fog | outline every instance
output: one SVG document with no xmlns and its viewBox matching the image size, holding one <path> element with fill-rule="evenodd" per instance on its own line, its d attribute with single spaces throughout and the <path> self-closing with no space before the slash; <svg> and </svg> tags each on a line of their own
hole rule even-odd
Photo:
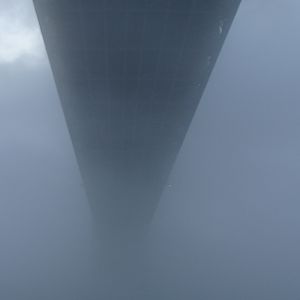
<svg viewBox="0 0 300 300">
<path fill-rule="evenodd" d="M 90 210 L 46 54 L 44 50 L 32 4 L 29 0 L 0 0 L 0 298 L 5 300 L 30 299 L 181 299 L 299 299 L 300 261 L 299 209 L 300 149 L 299 133 L 300 127 L 300 86 L 298 82 L 300 66 L 299 10 L 300 2 L 296 0 L 243 0 L 187 135 L 148 232 L 140 244 L 110 254 L 100 253 L 104 246 L 95 239 Z"/>
</svg>

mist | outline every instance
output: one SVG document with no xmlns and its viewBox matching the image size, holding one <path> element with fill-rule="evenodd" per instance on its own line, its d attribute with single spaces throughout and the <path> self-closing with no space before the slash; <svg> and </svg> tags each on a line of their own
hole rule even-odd
<svg viewBox="0 0 300 300">
<path fill-rule="evenodd" d="M 85 192 L 47 57 L 31 1 L 0 1 L 0 24 L 7 24 L 11 33 L 8 40 L 4 26 L 0 29 L 0 298 L 9 300 L 26 299 L 173 299 L 298 299 L 300 295 L 299 283 L 300 265 L 298 255 L 300 251 L 299 216 L 300 143 L 299 138 L 300 86 L 298 82 L 300 62 L 297 58 L 300 52 L 299 17 L 300 4 L 297 0 L 273 1 L 243 0 L 196 113 L 153 219 L 143 240 L 126 248 L 104 251 L 105 246 L 95 236 L 91 211 Z M 22 40 L 25 34 L 26 41 L 31 41 L 25 48 Z M 15 50 L 6 52 L 8 46 Z"/>
</svg>

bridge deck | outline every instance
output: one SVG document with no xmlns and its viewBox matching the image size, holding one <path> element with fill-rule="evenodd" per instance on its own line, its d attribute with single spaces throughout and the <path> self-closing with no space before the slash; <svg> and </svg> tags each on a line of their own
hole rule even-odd
<svg viewBox="0 0 300 300">
<path fill-rule="evenodd" d="M 153 214 L 165 182 L 179 150 L 239 4 L 240 0 L 96 0 L 34 0 L 35 6 L 66 119 L 92 208 L 100 221 L 119 226 L 136 225 L 148 222 Z"/>
</svg>

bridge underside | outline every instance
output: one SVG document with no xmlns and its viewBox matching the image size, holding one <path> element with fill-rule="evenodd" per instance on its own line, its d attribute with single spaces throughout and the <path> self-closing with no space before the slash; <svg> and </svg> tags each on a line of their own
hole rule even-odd
<svg viewBox="0 0 300 300">
<path fill-rule="evenodd" d="M 44 0 L 34 0 L 35 7 L 73 144 L 92 209 L 100 224 L 118 227 L 135 227 L 145 224 L 151 220 L 166 180 L 179 150 L 239 4 L 239 0 Z"/>
</svg>

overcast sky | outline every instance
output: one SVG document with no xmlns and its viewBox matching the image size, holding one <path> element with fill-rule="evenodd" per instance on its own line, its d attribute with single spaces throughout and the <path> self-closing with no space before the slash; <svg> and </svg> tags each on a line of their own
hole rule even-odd
<svg viewBox="0 0 300 300">
<path fill-rule="evenodd" d="M 237 15 L 195 116 L 152 224 L 149 240 L 149 260 L 152 266 L 147 284 L 143 282 L 140 299 L 170 299 L 300 299 L 300 261 L 300 183 L 300 86 L 299 82 L 300 64 L 299 56 L 300 50 L 300 2 L 296 0 L 244 0 Z M 102 279 L 95 276 L 92 248 L 91 218 L 73 151 L 32 5 L 31 0 L 0 0 L 0 299 L 96 299 L 101 293 Z M 124 299 L 135 299 L 123 293 Z M 115 288 L 114 283 L 104 283 Z"/>
</svg>

